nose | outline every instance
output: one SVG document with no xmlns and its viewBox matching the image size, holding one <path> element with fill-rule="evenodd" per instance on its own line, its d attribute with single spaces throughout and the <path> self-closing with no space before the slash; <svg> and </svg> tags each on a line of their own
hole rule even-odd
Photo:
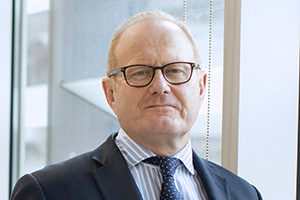
<svg viewBox="0 0 300 200">
<path fill-rule="evenodd" d="M 153 79 L 150 84 L 149 86 L 149 90 L 151 94 L 156 94 L 161 95 L 170 93 L 170 86 L 168 82 L 165 79 L 163 75 L 161 70 L 155 70 L 155 73 Z"/>
</svg>

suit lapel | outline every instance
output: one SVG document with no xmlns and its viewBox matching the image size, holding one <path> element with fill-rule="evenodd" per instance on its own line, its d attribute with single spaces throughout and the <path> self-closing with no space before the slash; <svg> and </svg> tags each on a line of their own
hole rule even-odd
<svg viewBox="0 0 300 200">
<path fill-rule="evenodd" d="M 203 184 L 207 194 L 209 200 L 225 200 L 230 199 L 228 191 L 228 187 L 225 179 L 217 175 L 211 170 L 207 164 L 207 163 L 197 156 L 195 152 L 193 152 L 193 160 L 194 166 Z"/>
<path fill-rule="evenodd" d="M 132 175 L 128 168 L 127 164 L 124 158 L 118 148 L 115 144 L 114 140 L 114 136 L 110 136 L 104 144 L 94 151 L 92 159 L 100 164 L 100 168 L 97 168 L 93 171 L 94 177 L 101 192 L 105 200 L 116 200 L 125 199 L 138 200 L 142 200 L 142 198 L 138 188 Z"/>
<path fill-rule="evenodd" d="M 93 170 L 94 177 L 97 183 L 98 187 L 102 194 L 105 200 L 116 200 L 123 199 L 138 200 L 142 200 L 142 197 L 131 173 L 128 168 L 127 164 L 124 158 L 118 148 L 115 144 L 113 135 L 107 139 L 107 141 L 94 151 L 92 159 L 96 161 L 100 166 Z M 193 152 L 193 163 L 196 170 L 203 184 L 207 194 L 209 200 L 225 200 L 230 199 L 227 185 L 225 179 L 221 177 L 216 174 L 211 170 L 206 162 L 197 156 L 195 152 Z"/>
</svg>

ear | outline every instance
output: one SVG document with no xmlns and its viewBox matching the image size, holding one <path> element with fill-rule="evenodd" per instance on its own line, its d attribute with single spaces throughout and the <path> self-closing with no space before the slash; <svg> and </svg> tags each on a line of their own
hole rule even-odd
<svg viewBox="0 0 300 200">
<path fill-rule="evenodd" d="M 201 72 L 200 77 L 199 83 L 200 91 L 200 99 L 203 100 L 205 96 L 206 87 L 207 79 L 207 74 L 205 72 Z"/>
<path fill-rule="evenodd" d="M 106 98 L 107 102 L 111 108 L 114 112 L 115 114 L 115 103 L 114 92 L 113 81 L 109 78 L 106 77 L 102 79 L 102 87 L 104 91 Z"/>
</svg>

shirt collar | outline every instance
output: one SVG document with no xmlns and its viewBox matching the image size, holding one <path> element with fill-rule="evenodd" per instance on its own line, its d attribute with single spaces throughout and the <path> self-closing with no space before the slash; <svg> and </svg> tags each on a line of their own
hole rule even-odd
<svg viewBox="0 0 300 200">
<path fill-rule="evenodd" d="M 137 165 L 144 160 L 148 158 L 156 155 L 152 152 L 144 147 L 138 144 L 134 141 L 126 134 L 124 130 L 120 129 L 120 130 L 116 138 L 116 144 L 122 153 L 126 160 L 128 164 L 129 168 L 131 168 Z M 192 174 L 194 175 L 195 174 L 195 170 L 193 165 L 192 152 L 191 141 L 189 140 L 187 144 L 183 149 L 176 153 L 173 157 L 180 159 L 183 164 L 188 171 Z"/>
</svg>

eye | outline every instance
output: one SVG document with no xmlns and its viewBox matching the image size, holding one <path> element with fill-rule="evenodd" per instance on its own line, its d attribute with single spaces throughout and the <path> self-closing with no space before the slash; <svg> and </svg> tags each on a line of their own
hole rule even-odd
<svg viewBox="0 0 300 200">
<path fill-rule="evenodd" d="M 131 70 L 128 74 L 128 76 L 132 77 L 136 77 L 147 76 L 149 73 L 149 71 L 142 69 L 134 69 L 136 70 Z"/>
<path fill-rule="evenodd" d="M 136 71 L 133 75 L 139 76 L 147 74 L 146 73 L 146 71 L 142 70 L 140 71 Z"/>
<path fill-rule="evenodd" d="M 165 69 L 165 74 L 175 74 L 186 73 L 186 67 L 181 65 L 173 65 L 171 66 L 170 66 L 166 68 Z"/>
<path fill-rule="evenodd" d="M 131 67 L 126 70 L 126 75 L 127 79 L 134 80 L 140 80 L 145 79 L 152 75 L 151 72 L 152 72 L 151 68 L 150 68 L 143 66 L 133 66 L 135 67 Z"/>
<path fill-rule="evenodd" d="M 175 68 L 168 69 L 167 68 L 166 73 L 178 73 L 183 72 L 182 68 L 177 67 Z"/>
</svg>

